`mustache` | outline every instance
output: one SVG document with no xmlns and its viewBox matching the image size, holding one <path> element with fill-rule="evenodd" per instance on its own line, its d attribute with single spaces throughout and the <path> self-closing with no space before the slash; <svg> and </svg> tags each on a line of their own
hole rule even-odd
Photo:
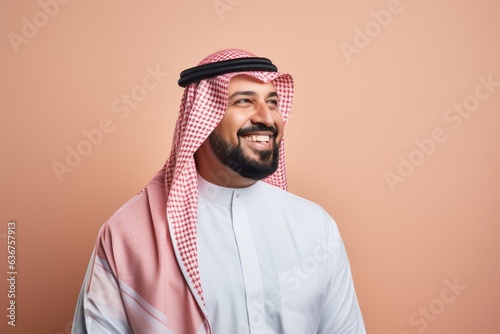
<svg viewBox="0 0 500 334">
<path fill-rule="evenodd" d="M 238 136 L 243 136 L 250 133 L 254 132 L 263 131 L 267 131 L 272 132 L 273 136 L 275 136 L 278 134 L 278 130 L 273 126 L 267 126 L 261 123 L 256 123 L 251 126 L 244 128 L 239 129 L 237 133 Z"/>
</svg>

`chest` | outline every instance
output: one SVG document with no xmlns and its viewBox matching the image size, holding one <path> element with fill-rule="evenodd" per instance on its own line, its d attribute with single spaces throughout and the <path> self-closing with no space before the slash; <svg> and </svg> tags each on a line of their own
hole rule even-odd
<svg viewBox="0 0 500 334">
<path fill-rule="evenodd" d="M 313 333 L 317 326 L 328 282 L 328 273 L 329 255 L 320 233 L 304 230 L 299 222 L 294 221 L 293 215 L 275 214 L 249 210 L 249 207 L 236 208 L 202 206 L 198 226 L 198 254 L 201 279 L 208 317 L 215 333 Z"/>
</svg>

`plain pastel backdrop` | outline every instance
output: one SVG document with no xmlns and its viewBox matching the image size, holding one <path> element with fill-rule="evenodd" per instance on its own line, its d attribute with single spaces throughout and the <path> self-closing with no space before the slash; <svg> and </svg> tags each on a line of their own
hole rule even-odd
<svg viewBox="0 0 500 334">
<path fill-rule="evenodd" d="M 0 333 L 68 334 L 76 301 L 98 230 L 111 214 L 140 190 L 163 164 L 168 155 L 182 90 L 177 84 L 179 72 L 194 65 L 211 52 L 226 48 L 241 48 L 273 60 L 280 70 L 294 75 L 296 97 L 285 135 L 289 191 L 321 204 L 336 220 L 349 253 L 355 285 L 368 333 L 379 334 L 450 333 L 500 333 L 500 264 L 500 128 L 500 3 L 494 0 L 470 1 L 376 0 L 351 1 L 217 0 L 179 1 L 55 0 L 25 1 L 0 0 L 0 98 L 1 118 L 0 269 L 3 282 L 0 286 Z M 11 219 L 17 222 L 16 327 L 7 325 L 7 224 Z"/>
</svg>

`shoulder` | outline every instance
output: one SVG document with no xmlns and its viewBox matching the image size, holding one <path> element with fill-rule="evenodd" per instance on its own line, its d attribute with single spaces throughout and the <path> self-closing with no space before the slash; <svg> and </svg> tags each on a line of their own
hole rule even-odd
<svg viewBox="0 0 500 334">
<path fill-rule="evenodd" d="M 272 185 L 264 182 L 260 182 L 262 189 L 263 199 L 272 203 L 279 202 L 279 208 L 273 208 L 287 213 L 287 216 L 293 216 L 299 222 L 309 228 L 317 227 L 322 233 L 334 234 L 338 234 L 337 226 L 335 221 L 327 211 L 317 203 L 294 194 Z"/>
<path fill-rule="evenodd" d="M 151 182 L 124 204 L 104 223 L 103 230 L 115 235 L 128 236 L 132 237 L 146 232 L 153 227 L 153 221 L 159 217 L 164 216 L 166 221 L 165 211 L 166 203 L 166 198 L 164 186 L 160 183 L 156 182 Z"/>
<path fill-rule="evenodd" d="M 331 218 L 327 212 L 318 204 L 314 202 L 272 185 L 264 182 L 260 182 L 261 186 L 263 190 L 263 196 L 267 198 L 272 197 L 278 200 L 291 209 L 303 211 L 309 214 L 319 215 L 323 215 L 327 216 Z"/>
</svg>

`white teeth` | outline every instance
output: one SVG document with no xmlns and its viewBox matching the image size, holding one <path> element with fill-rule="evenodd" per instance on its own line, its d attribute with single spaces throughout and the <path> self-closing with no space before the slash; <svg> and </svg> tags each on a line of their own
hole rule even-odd
<svg viewBox="0 0 500 334">
<path fill-rule="evenodd" d="M 270 137 L 269 135 L 249 135 L 247 136 L 243 136 L 248 140 L 254 142 L 268 142 Z"/>
</svg>

